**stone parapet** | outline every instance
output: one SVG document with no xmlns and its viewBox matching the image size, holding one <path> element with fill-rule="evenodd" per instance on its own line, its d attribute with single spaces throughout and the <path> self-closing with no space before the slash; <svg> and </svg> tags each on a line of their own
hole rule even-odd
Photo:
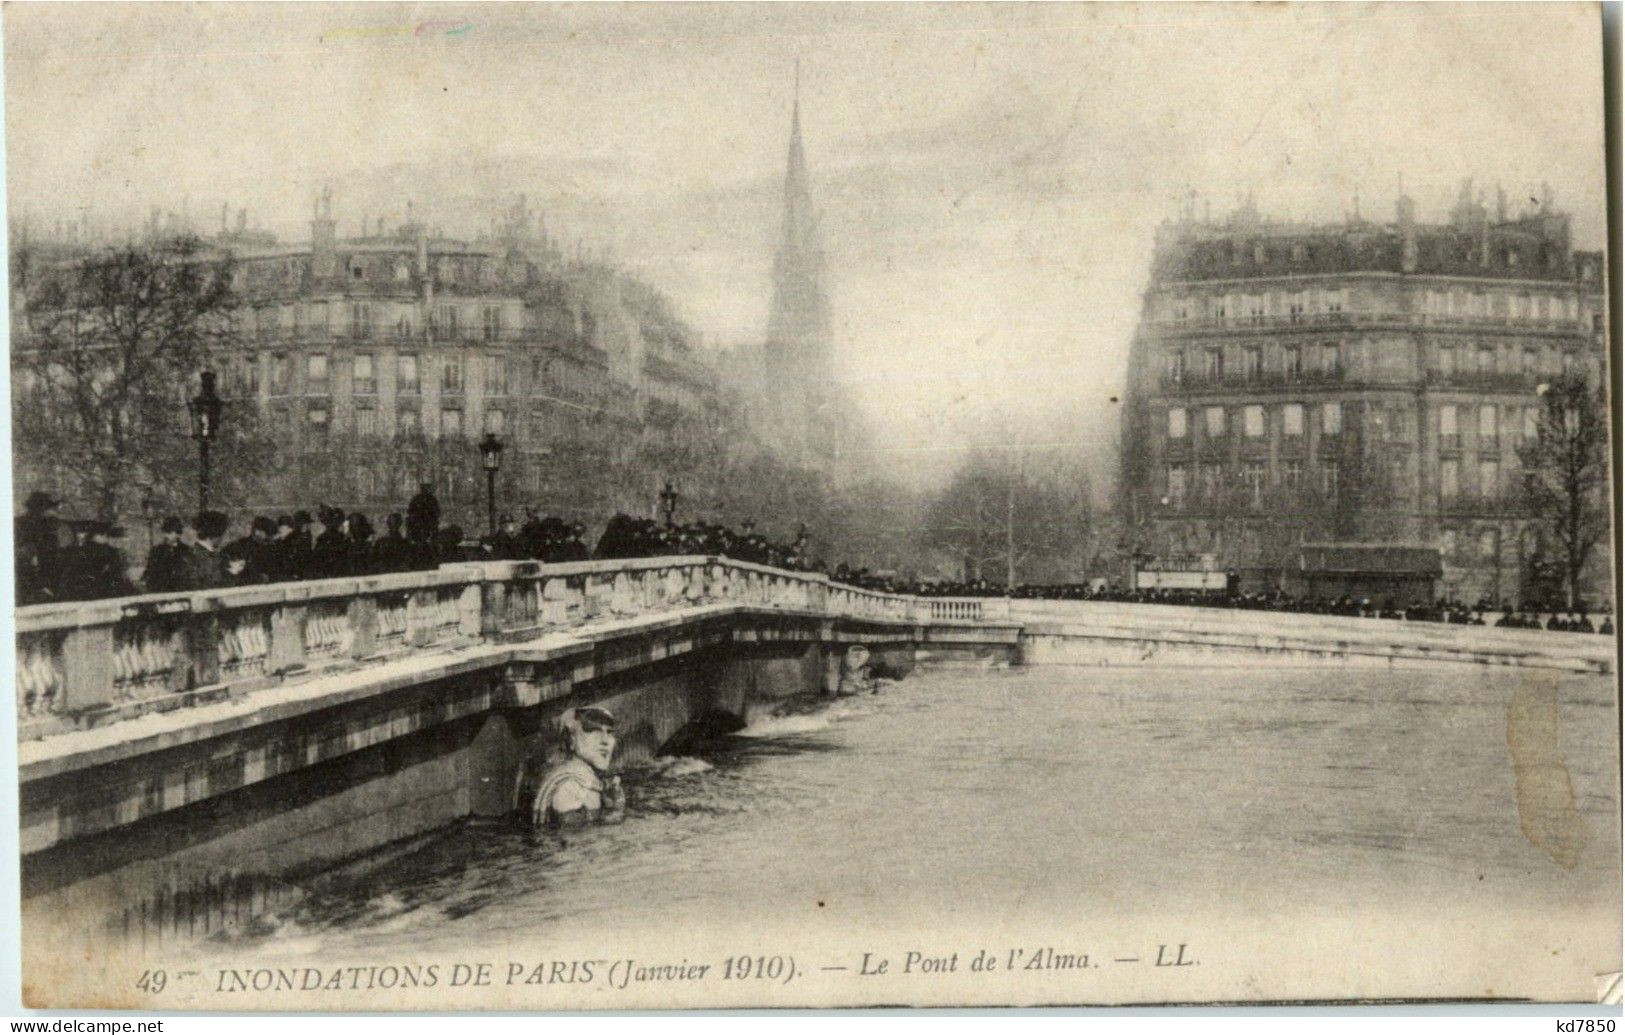
<svg viewBox="0 0 1625 1035">
<path fill-rule="evenodd" d="M 690 556 L 549 564 L 532 561 L 470 562 L 428 571 L 29 607 L 17 611 L 17 714 L 21 740 L 116 723 L 149 714 L 327 675 L 381 666 L 399 658 L 529 639 L 597 620 L 632 617 L 716 603 L 795 611 L 839 618 L 971 623 L 1008 616 L 1007 600 L 922 598 L 841 585 L 820 574 L 790 571 L 718 557 Z"/>
</svg>

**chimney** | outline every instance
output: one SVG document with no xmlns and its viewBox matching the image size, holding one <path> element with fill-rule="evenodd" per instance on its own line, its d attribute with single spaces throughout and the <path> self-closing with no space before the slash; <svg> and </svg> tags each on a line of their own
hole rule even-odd
<svg viewBox="0 0 1625 1035">
<path fill-rule="evenodd" d="M 335 224 L 332 218 L 332 192 L 330 187 L 325 187 L 315 204 L 311 221 L 313 266 L 318 276 L 325 276 L 331 269 L 335 252 Z"/>
<path fill-rule="evenodd" d="M 1396 201 L 1396 216 L 1402 239 L 1401 270 L 1407 273 L 1414 272 L 1418 264 L 1418 250 L 1416 234 L 1416 203 L 1404 193 L 1402 173 L 1399 179 L 1399 195 Z"/>
<path fill-rule="evenodd" d="M 228 234 L 229 224 L 229 204 L 223 201 L 221 205 L 220 232 L 222 236 Z"/>
<path fill-rule="evenodd" d="M 238 212 L 237 227 L 238 234 L 244 234 L 247 230 L 247 214 L 246 207 L 241 207 Z"/>
</svg>

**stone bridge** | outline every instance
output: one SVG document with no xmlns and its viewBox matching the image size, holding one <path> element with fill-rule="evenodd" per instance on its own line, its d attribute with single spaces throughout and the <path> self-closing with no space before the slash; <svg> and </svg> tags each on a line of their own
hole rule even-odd
<svg viewBox="0 0 1625 1035">
<path fill-rule="evenodd" d="M 857 642 L 897 673 L 932 660 L 1084 665 L 1516 666 L 1579 673 L 1611 673 L 1613 638 L 1323 616 L 1092 602 L 912 597 L 853 588 L 818 575 L 702 556 L 559 564 L 495 562 L 448 565 L 432 571 L 25 608 L 17 611 L 17 669 L 23 894 L 29 940 L 112 926 L 140 945 L 203 936 L 276 907 L 311 875 L 463 819 L 505 815 L 520 762 L 547 741 L 558 711 L 592 701 L 613 708 L 620 722 L 623 759 L 646 758 L 698 729 L 737 724 L 780 697 L 836 688 L 842 653 Z"/>
<path fill-rule="evenodd" d="M 835 689 L 842 653 L 857 642 L 895 671 L 931 657 L 1014 658 L 1020 631 L 1005 600 L 924 599 L 833 584 L 827 577 L 710 557 L 571 563 L 493 562 L 450 565 L 431 571 L 24 608 L 17 615 L 17 686 L 24 896 L 31 913 L 75 926 L 112 924 L 139 940 L 196 937 L 275 905 L 298 877 L 460 819 L 508 812 L 516 769 L 565 707 L 593 700 L 617 711 L 627 761 L 651 755 L 698 720 L 744 721 L 752 708 L 792 694 Z"/>
</svg>

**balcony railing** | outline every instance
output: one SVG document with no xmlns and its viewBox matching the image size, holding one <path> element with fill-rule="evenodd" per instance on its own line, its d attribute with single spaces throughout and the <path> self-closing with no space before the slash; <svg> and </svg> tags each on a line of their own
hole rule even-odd
<svg viewBox="0 0 1625 1035">
<path fill-rule="evenodd" d="M 355 670 L 429 652 L 450 652 L 463 659 L 478 645 L 519 641 L 593 622 L 720 604 L 832 617 L 902 622 L 1007 620 L 1009 601 L 1002 598 L 926 598 L 868 590 L 833 582 L 822 574 L 786 571 L 724 558 L 693 556 L 543 565 L 538 562 L 458 563 L 427 571 L 26 607 L 16 611 L 17 717 L 22 739 L 97 725 L 318 676 Z"/>
<path fill-rule="evenodd" d="M 1246 315 L 1217 317 L 1163 318 L 1151 321 L 1160 331 L 1200 333 L 1222 331 L 1230 332 L 1252 328 L 1293 331 L 1354 326 L 1401 326 L 1405 325 L 1476 328 L 1501 328 L 1510 331 L 1563 331 L 1579 333 L 1587 330 L 1580 318 L 1522 318 L 1503 315 L 1491 316 L 1445 314 L 1347 311 L 1270 314 L 1261 316 Z"/>
<path fill-rule="evenodd" d="M 1512 372 L 1446 371 L 1430 370 L 1423 376 L 1424 383 L 1430 387 L 1448 387 L 1481 390 L 1514 391 L 1532 391 L 1539 382 L 1550 375 L 1522 371 Z"/>
<path fill-rule="evenodd" d="M 1162 388 L 1174 391 L 1198 392 L 1219 389 L 1271 388 L 1345 383 L 1349 378 L 1345 367 L 1339 365 L 1298 371 L 1264 370 L 1253 373 L 1229 372 L 1215 376 L 1204 373 L 1162 374 L 1158 382 Z"/>
</svg>

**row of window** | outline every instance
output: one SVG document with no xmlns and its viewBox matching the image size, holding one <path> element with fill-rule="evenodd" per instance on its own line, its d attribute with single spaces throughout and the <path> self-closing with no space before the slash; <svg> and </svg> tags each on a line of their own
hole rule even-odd
<svg viewBox="0 0 1625 1035">
<path fill-rule="evenodd" d="M 1262 322 L 1284 316 L 1295 322 L 1310 314 L 1335 314 L 1343 312 L 1349 298 L 1349 289 L 1316 289 L 1292 291 L 1271 291 L 1258 294 L 1228 293 L 1223 295 L 1174 297 L 1168 301 L 1163 318 L 1181 322 L 1196 319 L 1242 322 Z"/>
<path fill-rule="evenodd" d="M 1433 316 L 1503 317 L 1515 320 L 1578 320 L 1579 304 L 1577 297 L 1542 293 L 1428 290 L 1424 296 L 1424 312 Z"/>
<path fill-rule="evenodd" d="M 595 378 L 574 364 L 556 362 L 545 356 L 534 356 L 531 365 L 531 383 L 577 398 L 592 394 Z M 226 391 L 229 395 L 258 396 L 261 387 L 262 369 L 258 357 L 240 357 L 225 366 Z M 485 396 L 501 396 L 511 393 L 513 360 L 500 354 L 473 358 L 482 375 Z M 380 360 L 371 353 L 356 353 L 338 362 L 347 363 L 351 393 L 358 395 L 377 394 Z M 455 352 L 437 356 L 440 391 L 444 394 L 463 395 L 467 386 L 470 358 Z M 311 395 L 330 393 L 335 363 L 326 353 L 308 353 L 303 356 L 304 377 L 303 390 Z M 400 353 L 383 359 L 383 363 L 393 363 L 396 390 L 400 394 L 418 394 L 422 388 L 422 363 L 416 353 Z M 292 388 L 292 373 L 297 358 L 283 353 L 268 354 L 263 375 L 270 395 L 288 395 Z"/>
<path fill-rule="evenodd" d="M 1351 291 L 1347 287 L 1335 289 L 1315 288 L 1292 290 L 1275 290 L 1258 293 L 1230 292 L 1223 294 L 1171 297 L 1165 300 L 1161 316 L 1176 323 L 1197 320 L 1243 324 L 1272 322 L 1284 318 L 1289 322 L 1303 322 L 1313 315 L 1339 315 L 1351 306 Z M 1579 299 L 1573 295 L 1518 291 L 1476 291 L 1458 290 L 1426 290 L 1419 299 L 1423 313 L 1435 317 L 1485 318 L 1496 317 L 1516 321 L 1579 320 Z"/>
<path fill-rule="evenodd" d="M 1193 492 L 1197 500 L 1216 500 L 1225 489 L 1226 471 L 1221 464 L 1196 464 L 1189 473 L 1185 464 L 1171 463 L 1165 469 L 1165 501 L 1175 508 L 1184 506 Z M 1269 481 L 1269 466 L 1262 462 L 1247 462 L 1238 471 L 1245 501 L 1252 506 L 1262 506 Z M 1340 489 L 1341 466 L 1337 460 L 1324 459 L 1313 465 L 1312 471 L 1320 492 L 1327 497 L 1335 497 Z M 1307 486 L 1306 473 L 1310 469 L 1302 460 L 1287 460 L 1278 465 L 1277 472 L 1280 488 L 1290 493 L 1301 491 Z"/>
<path fill-rule="evenodd" d="M 310 302 L 256 307 L 253 311 L 253 328 L 258 337 L 265 339 L 282 334 L 323 337 L 336 333 L 366 339 L 391 336 L 400 340 L 412 340 L 421 328 L 415 325 L 418 314 L 418 305 L 352 301 L 346 302 Z M 507 331 L 516 330 L 523 320 L 516 306 L 493 304 L 467 306 L 451 303 L 441 303 L 435 307 L 429 329 L 431 337 L 437 340 L 457 340 L 477 334 L 484 341 L 500 340 Z"/>
<path fill-rule="evenodd" d="M 1167 412 L 1167 434 L 1170 441 L 1189 438 L 1191 422 L 1200 414 L 1206 438 L 1215 439 L 1226 436 L 1231 420 L 1230 411 L 1224 406 L 1215 405 L 1198 408 L 1171 407 Z M 1257 439 L 1265 437 L 1266 407 L 1260 403 L 1239 407 L 1241 432 L 1244 437 Z M 1299 403 L 1289 403 L 1280 406 L 1282 434 L 1287 437 L 1303 436 L 1306 424 L 1306 405 Z M 1332 436 L 1341 434 L 1343 426 L 1343 411 L 1341 402 L 1332 401 L 1320 404 L 1317 409 L 1321 435 Z"/>
<path fill-rule="evenodd" d="M 1442 446 L 1459 446 L 1461 429 L 1464 414 L 1473 414 L 1473 407 L 1454 404 L 1443 404 L 1438 407 L 1438 430 Z M 1492 443 L 1498 440 L 1501 424 L 1501 408 L 1493 404 L 1481 404 L 1476 409 L 1477 436 L 1481 444 Z M 1510 409 L 1519 422 L 1522 439 L 1527 440 L 1537 438 L 1540 413 L 1540 407 L 1529 406 Z"/>
<path fill-rule="evenodd" d="M 1165 470 L 1165 499 L 1173 507 L 1183 506 L 1192 492 L 1201 500 L 1217 500 L 1225 487 L 1226 471 L 1223 465 L 1197 463 L 1189 471 L 1184 463 L 1169 463 Z M 1286 459 L 1276 465 L 1276 486 L 1287 493 L 1301 492 L 1307 485 L 1306 472 L 1313 472 L 1320 494 L 1333 498 L 1339 493 L 1342 470 L 1339 460 L 1327 458 L 1310 464 L 1300 459 Z M 1250 461 L 1241 465 L 1238 471 L 1244 499 L 1250 506 L 1262 506 L 1270 481 L 1270 466 L 1262 461 Z M 1461 480 L 1462 464 L 1458 458 L 1442 459 L 1439 466 L 1438 491 L 1441 506 L 1464 498 Z M 1502 466 L 1497 459 L 1483 458 L 1477 464 L 1476 498 L 1495 499 L 1503 493 Z M 1390 464 L 1389 475 L 1397 489 L 1407 473 L 1403 460 Z"/>
<path fill-rule="evenodd" d="M 477 424 L 469 422 L 461 408 L 447 407 L 440 408 L 438 423 L 432 428 L 425 429 L 422 412 L 416 407 L 396 407 L 392 424 L 385 422 L 376 406 L 368 404 L 355 406 L 351 411 L 352 431 L 360 437 L 376 437 L 389 435 L 414 436 L 429 433 L 445 439 L 487 433 L 502 435 L 524 431 L 521 425 L 509 421 L 507 411 L 499 408 L 486 408 Z M 543 441 L 580 430 L 581 420 L 568 414 L 538 410 L 530 415 L 528 432 L 536 441 Z M 323 435 L 334 429 L 337 417 L 327 404 L 313 403 L 304 409 L 304 426 L 308 433 Z"/>
<path fill-rule="evenodd" d="M 1197 408 L 1172 407 L 1167 410 L 1167 437 L 1171 440 L 1184 440 L 1190 436 L 1191 424 L 1199 415 L 1207 438 L 1216 439 L 1227 435 L 1232 420 L 1231 409 L 1219 404 Z M 1473 414 L 1474 407 L 1448 403 L 1437 406 L 1438 430 L 1442 446 L 1459 446 L 1464 414 Z M 1487 403 L 1476 406 L 1476 429 L 1480 445 L 1498 441 L 1502 420 L 1501 406 Z M 1266 437 L 1267 407 L 1261 403 L 1239 406 L 1241 435 L 1252 440 Z M 1304 435 L 1308 410 L 1302 403 L 1287 403 L 1279 406 L 1282 436 L 1290 438 Z M 1341 402 L 1329 401 L 1316 406 L 1321 435 L 1340 435 L 1343 428 L 1343 408 Z M 1523 439 L 1532 440 L 1538 435 L 1539 406 L 1509 407 L 1509 413 L 1516 415 Z M 1398 422 L 1383 419 L 1380 430 L 1391 436 L 1398 432 Z"/>
<path fill-rule="evenodd" d="M 492 286 L 503 280 L 515 280 L 525 271 L 519 267 L 485 259 L 450 258 L 442 256 L 434 261 L 434 272 L 437 282 L 449 285 L 462 283 Z M 406 255 L 378 256 L 352 254 L 345 257 L 344 264 L 352 280 L 360 281 L 375 277 L 379 279 L 389 278 L 402 285 L 411 283 L 414 265 Z M 239 289 L 251 278 L 260 283 L 282 282 L 291 285 L 301 281 L 311 260 L 307 255 L 276 260 L 252 261 L 239 265 L 235 273 Z M 318 274 L 331 267 L 331 258 L 317 261 Z"/>
<path fill-rule="evenodd" d="M 1244 527 L 1227 532 L 1224 528 L 1204 525 L 1164 533 L 1160 554 L 1169 557 L 1182 555 L 1219 554 L 1228 547 L 1233 550 L 1238 546 L 1280 546 L 1283 537 L 1292 544 L 1300 544 L 1313 535 L 1300 525 L 1251 529 Z M 1449 564 L 1495 561 L 1499 553 L 1503 536 L 1497 527 L 1449 528 L 1441 530 L 1437 539 L 1442 559 Z M 1525 556 L 1533 556 L 1540 550 L 1538 533 L 1533 527 L 1525 530 L 1518 547 Z"/>
<path fill-rule="evenodd" d="M 1495 345 L 1459 346 L 1441 343 L 1432 350 L 1431 370 L 1441 376 L 1512 374 L 1535 376 L 1560 372 L 1572 375 L 1582 362 L 1575 352 L 1526 347 L 1516 352 L 1499 350 Z M 1264 346 L 1252 345 L 1234 348 L 1211 346 L 1197 350 L 1175 349 L 1164 352 L 1164 375 L 1167 382 L 1180 383 L 1191 379 L 1192 361 L 1199 362 L 1203 381 L 1221 382 L 1231 373 L 1244 380 L 1261 380 L 1267 367 Z M 1290 379 L 1314 374 L 1335 375 L 1344 369 L 1343 347 L 1338 342 L 1307 345 L 1293 344 L 1280 347 L 1275 369 Z"/>
<path fill-rule="evenodd" d="M 1446 377 L 1462 374 L 1475 375 L 1516 374 L 1534 376 L 1558 372 L 1572 375 L 1578 368 L 1581 359 L 1572 352 L 1524 346 L 1520 353 L 1508 352 L 1504 354 L 1493 345 L 1480 345 L 1475 348 L 1440 343 L 1433 351 L 1432 371 Z"/>
<path fill-rule="evenodd" d="M 1343 368 L 1342 349 L 1340 343 L 1322 343 L 1315 345 L 1287 345 L 1280 349 L 1279 370 L 1288 377 L 1303 376 L 1307 371 L 1334 375 Z M 1227 374 L 1226 349 L 1220 345 L 1200 350 L 1201 373 L 1207 381 L 1222 381 Z M 1244 379 L 1260 379 L 1265 371 L 1263 346 L 1243 346 L 1238 352 L 1239 365 L 1233 368 Z M 1175 349 L 1164 354 L 1164 372 L 1168 380 L 1177 383 L 1187 380 L 1190 370 L 1187 361 L 1187 350 Z"/>
</svg>

